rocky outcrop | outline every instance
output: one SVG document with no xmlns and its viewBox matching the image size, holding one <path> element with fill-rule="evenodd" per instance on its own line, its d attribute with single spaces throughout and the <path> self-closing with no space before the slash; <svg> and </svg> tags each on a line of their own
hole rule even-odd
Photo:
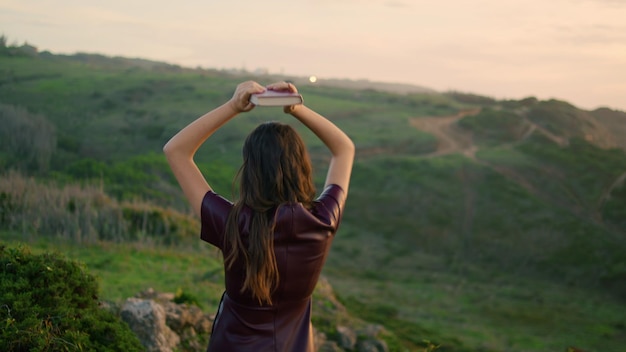
<svg viewBox="0 0 626 352">
<path fill-rule="evenodd" d="M 203 313 L 201 309 L 194 305 L 173 303 L 174 293 L 158 293 L 152 289 L 148 289 L 127 300 L 122 304 L 119 312 L 120 316 L 137 336 L 148 352 L 192 351 L 205 351 L 215 316 Z"/>
<path fill-rule="evenodd" d="M 174 293 L 158 293 L 152 289 L 148 289 L 123 302 L 121 307 L 107 306 L 108 309 L 115 310 L 137 336 L 148 352 L 171 352 L 175 351 L 188 352 L 205 351 L 213 324 L 214 315 L 203 313 L 201 309 L 194 305 L 173 303 Z M 383 326 L 360 322 L 352 326 L 344 324 L 336 326 L 330 335 L 314 329 L 316 351 L 321 352 L 385 352 L 389 351 L 385 341 L 379 337 L 386 332 Z M 334 295 L 330 286 L 326 280 L 322 279 L 319 286 L 325 300 L 332 303 L 326 305 L 343 316 L 347 315 L 346 309 L 338 301 Z"/>
<path fill-rule="evenodd" d="M 120 310 L 120 316 L 129 326 L 149 352 L 155 351 L 171 352 L 177 347 L 180 342 L 180 337 L 166 325 L 166 316 L 164 307 L 152 300 L 135 298 L 128 298 Z"/>
</svg>

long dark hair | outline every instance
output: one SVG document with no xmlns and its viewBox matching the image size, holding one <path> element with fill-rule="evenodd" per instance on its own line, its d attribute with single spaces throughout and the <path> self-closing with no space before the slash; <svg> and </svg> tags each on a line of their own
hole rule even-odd
<svg viewBox="0 0 626 352">
<path fill-rule="evenodd" d="M 275 211 L 280 204 L 300 202 L 306 207 L 310 206 L 315 196 L 315 190 L 312 179 L 312 166 L 305 144 L 299 135 L 291 126 L 276 122 L 269 122 L 260 125 L 247 136 L 243 148 L 243 163 L 237 175 L 240 183 L 240 196 L 228 217 L 226 226 L 224 259 L 226 267 L 230 270 L 240 256 L 245 260 L 246 276 L 241 292 L 249 290 L 254 298 L 261 304 L 272 304 L 271 293 L 278 286 L 279 276 L 274 250 L 273 237 Z M 247 249 L 240 236 L 239 217 L 244 207 L 249 207 L 252 212 L 249 228 L 249 236 Z"/>
</svg>

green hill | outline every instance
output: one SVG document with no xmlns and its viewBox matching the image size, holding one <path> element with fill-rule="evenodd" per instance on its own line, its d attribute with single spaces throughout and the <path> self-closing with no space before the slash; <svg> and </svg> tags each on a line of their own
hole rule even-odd
<svg viewBox="0 0 626 352">
<path fill-rule="evenodd" d="M 64 188 L 55 199 L 62 199 L 75 184 L 93 188 L 83 199 L 89 199 L 94 214 L 102 214 L 105 204 L 109 213 L 126 223 L 118 239 L 135 241 L 145 237 L 123 233 L 166 234 L 175 232 L 181 240 L 195 241 L 192 223 L 169 230 L 138 225 L 133 214 L 154 214 L 154 223 L 188 222 L 187 207 L 160 151 L 164 143 L 179 129 L 204 112 L 227 100 L 239 81 L 253 79 L 263 84 L 287 78 L 296 82 L 307 104 L 333 120 L 352 137 L 358 149 L 347 210 L 325 271 L 340 298 L 353 313 L 391 328 L 411 349 L 425 339 L 440 342 L 442 351 L 556 351 L 574 345 L 587 351 L 616 351 L 626 343 L 626 174 L 625 112 L 604 109 L 585 111 L 560 100 L 540 101 L 534 98 L 502 101 L 460 92 L 417 92 L 403 93 L 320 82 L 312 84 L 298 77 L 257 76 L 244 72 L 191 69 L 147 61 L 83 54 L 68 56 L 5 50 L 0 57 L 0 168 L 35 178 L 43 189 Z M 238 168 L 242 139 L 257 123 L 268 119 L 292 122 L 278 110 L 258 108 L 229 122 L 200 150 L 197 161 L 216 190 L 229 198 L 232 178 Z M 67 225 L 43 226 L 49 222 L 29 223 L 46 209 L 17 220 L 18 208 L 22 200 L 16 192 L 19 177 L 5 173 L 0 198 L 3 209 L 0 224 L 7 237 L 62 234 Z M 317 182 L 321 186 L 328 156 L 321 143 L 293 122 L 307 140 L 316 166 Z M 96 238 L 111 240 L 109 220 L 97 220 L 108 225 L 90 228 Z M 71 240 L 85 235 L 85 230 L 76 230 Z M 68 201 L 61 206 L 65 210 L 77 206 Z"/>
</svg>

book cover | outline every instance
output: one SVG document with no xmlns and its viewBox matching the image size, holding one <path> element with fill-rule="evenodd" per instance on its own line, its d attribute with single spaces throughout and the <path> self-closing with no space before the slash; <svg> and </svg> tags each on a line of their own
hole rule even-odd
<svg viewBox="0 0 626 352">
<path fill-rule="evenodd" d="M 258 106 L 287 106 L 291 105 L 302 104 L 303 100 L 302 95 L 298 93 L 286 92 L 268 90 L 264 92 L 257 94 L 252 94 L 250 98 L 250 102 Z"/>
</svg>

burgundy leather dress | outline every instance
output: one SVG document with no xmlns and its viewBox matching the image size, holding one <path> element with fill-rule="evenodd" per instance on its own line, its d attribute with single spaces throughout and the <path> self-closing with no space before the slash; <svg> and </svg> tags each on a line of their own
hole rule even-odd
<svg viewBox="0 0 626 352">
<path fill-rule="evenodd" d="M 314 203 L 313 208 L 309 210 L 298 203 L 281 205 L 277 210 L 274 238 L 274 247 L 279 273 L 279 284 L 272 296 L 273 306 L 261 306 L 248 292 L 240 293 L 245 277 L 245 269 L 242 262 L 236 262 L 232 269 L 225 272 L 225 283 L 226 289 L 219 307 L 207 351 L 247 351 L 262 352 L 266 351 L 299 352 L 313 351 L 313 341 L 311 321 L 311 296 L 315 287 L 339 224 L 345 203 L 345 193 L 338 185 L 329 185 Z M 232 207 L 232 203 L 211 191 L 204 196 L 201 209 L 201 238 L 223 250 L 224 231 L 227 217 Z M 247 245 L 250 211 L 244 209 L 240 218 L 240 231 L 244 245 Z"/>
</svg>

